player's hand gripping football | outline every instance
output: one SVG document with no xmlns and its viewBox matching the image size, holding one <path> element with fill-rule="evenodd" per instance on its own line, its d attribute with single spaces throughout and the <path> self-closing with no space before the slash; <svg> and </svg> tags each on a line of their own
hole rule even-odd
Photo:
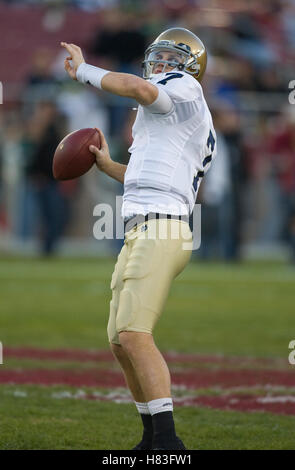
<svg viewBox="0 0 295 470">
<path fill-rule="evenodd" d="M 100 150 L 97 146 L 91 145 L 89 146 L 89 150 L 95 155 L 96 159 L 96 164 L 99 170 L 106 172 L 108 167 L 109 167 L 112 162 L 112 160 L 110 156 L 108 144 L 102 131 L 96 128 L 100 135 L 101 141 L 101 146 Z"/>
<path fill-rule="evenodd" d="M 69 75 L 72 79 L 77 80 L 76 73 L 76 72 L 78 68 L 81 63 L 85 62 L 82 52 L 80 47 L 79 47 L 74 44 L 70 44 L 63 42 L 61 42 L 61 46 L 65 48 L 70 55 L 65 59 L 64 63 L 65 69 Z M 72 61 L 72 64 L 69 62 Z"/>
</svg>

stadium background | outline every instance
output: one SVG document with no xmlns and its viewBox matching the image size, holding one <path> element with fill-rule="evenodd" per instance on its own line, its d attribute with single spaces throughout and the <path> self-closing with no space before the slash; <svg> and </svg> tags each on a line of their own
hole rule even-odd
<svg viewBox="0 0 295 470">
<path fill-rule="evenodd" d="M 253 1 L 170 1 L 64 1 L 33 2 L 13 1 L 0 3 L 0 23 L 2 39 L 0 48 L 1 78 L 3 85 L 3 103 L 0 108 L 1 129 L 0 140 L 1 164 L 0 188 L 1 194 L 0 218 L 1 250 L 32 254 L 40 251 L 39 238 L 48 235 L 42 247 L 46 252 L 77 253 L 117 253 L 117 243 L 95 242 L 92 232 L 94 222 L 93 207 L 100 202 L 114 203 L 115 194 L 122 194 L 122 187 L 94 170 L 79 180 L 60 184 L 52 182 L 50 161 L 57 142 L 67 133 L 82 127 L 100 126 L 107 136 L 114 159 L 126 163 L 131 139 L 131 125 L 135 114 L 132 101 L 101 92 L 69 80 L 63 68 L 64 51 L 59 45 L 60 40 L 76 43 L 82 47 L 88 62 L 112 70 L 141 74 L 141 62 L 145 48 L 163 29 L 179 25 L 197 32 L 207 46 L 209 57 L 207 72 L 203 84 L 205 94 L 213 114 L 219 138 L 219 160 L 204 184 L 198 200 L 203 204 L 202 247 L 198 255 L 232 259 L 257 255 L 294 259 L 295 244 L 294 197 L 295 183 L 294 142 L 295 110 L 289 103 L 289 83 L 292 79 L 295 45 L 294 2 L 290 0 L 261 2 Z M 51 230 L 44 223 L 44 217 L 48 220 Z"/>
<path fill-rule="evenodd" d="M 295 40 L 295 2 L 291 0 L 211 0 L 159 0 L 155 1 L 79 0 L 73 1 L 0 1 L 0 80 L 3 86 L 3 103 L 0 108 L 0 340 L 3 344 L 3 363 L 0 367 L 0 449 L 127 449 L 135 445 L 140 430 L 139 421 L 119 370 L 107 349 L 106 326 L 110 296 L 109 281 L 121 241 L 95 240 L 92 233 L 94 222 L 93 207 L 101 202 L 115 205 L 115 196 L 122 193 L 122 186 L 94 169 L 80 179 L 63 183 L 54 182 L 51 173 L 51 161 L 56 144 L 69 132 L 84 127 L 97 126 L 105 132 L 114 160 L 127 163 L 135 103 L 81 85 L 68 79 L 63 68 L 64 52 L 59 46 L 60 40 L 80 45 L 87 61 L 111 70 L 141 74 L 141 60 L 145 48 L 162 30 L 176 25 L 186 27 L 197 33 L 207 46 L 209 59 L 203 86 L 218 134 L 218 157 L 202 184 L 198 200 L 202 205 L 202 243 L 186 270 L 175 282 L 155 334 L 157 343 L 166 356 L 171 370 L 177 429 L 190 449 L 294 449 L 295 389 L 294 366 L 288 362 L 289 342 L 294 339 L 295 226 L 294 211 L 295 175 L 295 105 L 291 105 L 289 84 L 294 78 Z"/>
</svg>

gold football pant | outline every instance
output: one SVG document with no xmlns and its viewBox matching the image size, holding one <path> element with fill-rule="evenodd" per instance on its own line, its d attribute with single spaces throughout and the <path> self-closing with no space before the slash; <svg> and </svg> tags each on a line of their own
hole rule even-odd
<svg viewBox="0 0 295 470">
<path fill-rule="evenodd" d="M 184 269 L 190 259 L 192 248 L 192 235 L 188 222 L 173 219 L 153 219 L 142 223 L 133 228 L 125 234 L 124 244 L 118 257 L 111 280 L 112 298 L 110 304 L 110 313 L 108 325 L 108 336 L 111 343 L 120 344 L 119 333 L 123 331 L 130 331 L 151 333 L 162 311 L 167 298 L 172 280 Z"/>
</svg>

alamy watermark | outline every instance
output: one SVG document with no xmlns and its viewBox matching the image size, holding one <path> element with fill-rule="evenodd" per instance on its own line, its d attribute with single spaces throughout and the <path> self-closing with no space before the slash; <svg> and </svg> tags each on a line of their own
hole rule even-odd
<svg viewBox="0 0 295 470">
<path fill-rule="evenodd" d="M 289 93 L 289 103 L 291 104 L 295 104 L 295 80 L 291 80 L 289 83 L 288 88 L 293 90 Z"/>
<path fill-rule="evenodd" d="M 147 214 L 148 220 L 147 222 L 144 217 L 144 208 L 140 209 L 137 203 L 135 212 L 140 215 L 130 217 L 125 224 L 121 214 L 123 200 L 122 196 L 116 196 L 116 207 L 114 208 L 110 205 L 105 203 L 97 204 L 94 208 L 93 215 L 99 219 L 94 223 L 93 232 L 94 237 L 98 240 L 107 239 L 124 239 L 124 234 L 131 230 L 136 222 L 140 232 L 140 238 L 149 239 L 159 239 L 163 240 L 168 239 L 173 240 L 182 239 L 182 248 L 185 250 L 196 250 L 200 248 L 201 242 L 201 205 L 196 203 L 190 217 L 191 232 L 187 227 L 188 221 L 188 216 L 180 216 L 183 223 L 176 224 L 176 223 L 169 224 L 161 223 L 148 225 L 148 223 L 156 217 L 152 214 Z M 177 213 L 177 208 L 169 207 L 169 213 L 173 214 Z M 161 220 L 168 220 L 170 216 L 165 216 L 161 215 Z M 182 207 L 189 211 L 188 207 L 182 204 Z"/>
<path fill-rule="evenodd" d="M 3 85 L 1 81 L 0 82 L 0 104 L 3 104 Z"/>
<path fill-rule="evenodd" d="M 2 342 L 0 342 L 0 364 L 3 364 L 3 351 Z"/>
<path fill-rule="evenodd" d="M 291 365 L 295 365 L 295 340 L 291 340 L 293 341 L 290 341 L 289 345 L 289 349 L 293 349 L 292 350 L 289 355 L 288 358 L 289 362 Z"/>
<path fill-rule="evenodd" d="M 289 353 L 288 359 L 290 365 L 295 365 L 295 340 L 291 340 L 289 344 L 289 349 L 293 350 Z M 288 88 L 292 90 L 289 94 L 288 99 L 290 104 L 293 105 L 295 104 L 295 80 L 291 80 L 289 83 Z"/>
</svg>

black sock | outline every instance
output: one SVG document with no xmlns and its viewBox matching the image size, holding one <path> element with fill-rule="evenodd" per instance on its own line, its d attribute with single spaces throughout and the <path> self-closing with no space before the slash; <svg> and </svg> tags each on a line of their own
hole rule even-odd
<svg viewBox="0 0 295 470">
<path fill-rule="evenodd" d="M 176 439 L 176 435 L 174 423 L 173 415 L 172 411 L 167 411 L 163 412 L 157 413 L 152 416 L 153 428 L 153 438 L 154 442 L 159 442 Z"/>
<path fill-rule="evenodd" d="M 151 444 L 152 443 L 153 435 L 153 425 L 152 416 L 149 414 L 140 414 L 142 420 L 143 426 L 144 427 L 142 441 L 147 444 Z"/>
</svg>

